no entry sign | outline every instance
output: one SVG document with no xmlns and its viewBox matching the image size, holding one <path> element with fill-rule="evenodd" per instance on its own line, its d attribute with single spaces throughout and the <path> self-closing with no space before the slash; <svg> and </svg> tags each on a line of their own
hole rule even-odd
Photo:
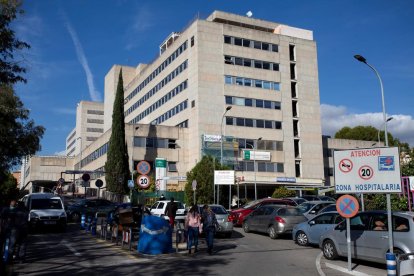
<svg viewBox="0 0 414 276">
<path fill-rule="evenodd" d="M 344 195 L 337 199 L 336 206 L 338 212 L 342 217 L 347 218 L 351 218 L 357 214 L 359 209 L 359 204 L 356 198 L 353 197 L 349 195 Z"/>
<path fill-rule="evenodd" d="M 402 189 L 401 184 L 400 168 L 399 163 L 399 154 L 397 146 L 389 148 L 371 148 L 347 150 L 334 152 L 335 176 L 335 191 L 340 194 L 355 193 L 400 193 Z"/>
</svg>

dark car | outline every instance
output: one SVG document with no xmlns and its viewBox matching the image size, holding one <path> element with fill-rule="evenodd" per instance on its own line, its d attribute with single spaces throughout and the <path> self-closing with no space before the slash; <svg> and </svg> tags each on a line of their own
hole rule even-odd
<svg viewBox="0 0 414 276">
<path fill-rule="evenodd" d="M 278 199 L 274 198 L 263 198 L 265 199 L 256 200 L 248 203 L 242 207 L 238 209 L 232 210 L 230 213 L 230 218 L 235 226 L 241 226 L 245 217 L 258 208 L 265 205 L 276 204 L 281 205 L 292 206 L 296 206 L 296 203 L 293 202 L 289 200 Z"/>
<path fill-rule="evenodd" d="M 95 216 L 96 212 L 104 213 L 108 213 L 116 208 L 119 204 L 103 199 L 83 199 L 73 204 L 66 207 L 66 211 L 68 218 L 75 222 L 80 221 L 81 215 L 83 214 L 86 216 Z"/>
<path fill-rule="evenodd" d="M 279 235 L 287 233 L 291 233 L 295 225 L 302 222 L 306 221 L 306 219 L 302 214 L 300 210 L 296 207 L 280 205 L 264 205 L 257 209 L 251 213 L 244 219 L 243 224 L 243 230 L 247 233 L 251 231 L 255 231 L 263 233 L 267 233 L 272 239 L 276 239 Z"/>
</svg>

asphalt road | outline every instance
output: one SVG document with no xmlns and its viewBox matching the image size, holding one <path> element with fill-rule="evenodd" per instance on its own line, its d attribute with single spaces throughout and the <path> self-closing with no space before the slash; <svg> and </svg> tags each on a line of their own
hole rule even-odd
<svg viewBox="0 0 414 276">
<path fill-rule="evenodd" d="M 246 234 L 240 228 L 236 228 L 233 237 L 229 239 L 219 238 L 215 239 L 215 253 L 211 256 L 207 254 L 204 239 L 200 240 L 199 253 L 188 256 L 185 249 L 181 249 L 180 253 L 152 256 L 138 254 L 135 246 L 133 251 L 129 251 L 108 241 L 99 240 L 84 232 L 79 230 L 78 225 L 71 224 L 65 234 L 51 232 L 31 235 L 29 243 L 26 262 L 22 264 L 14 264 L 9 271 L 8 275 L 133 275 L 244 275 L 260 276 L 275 275 L 304 275 L 308 276 L 317 275 L 349 275 L 346 271 L 346 260 L 337 261 L 330 266 L 320 256 L 320 249 L 313 247 L 301 247 L 297 245 L 287 236 L 273 241 L 266 235 L 251 233 Z M 377 268 L 364 265 L 353 265 L 357 269 L 365 268 L 365 274 L 354 270 L 355 275 L 386 275 L 386 272 L 381 265 Z M 345 272 L 337 269 L 341 265 Z"/>
</svg>

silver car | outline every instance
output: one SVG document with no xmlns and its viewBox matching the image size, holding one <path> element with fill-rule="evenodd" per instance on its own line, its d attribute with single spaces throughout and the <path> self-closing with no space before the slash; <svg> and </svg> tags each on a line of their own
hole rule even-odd
<svg viewBox="0 0 414 276">
<path fill-rule="evenodd" d="M 224 235 L 226 238 L 230 238 L 233 232 L 233 223 L 229 218 L 229 213 L 222 205 L 214 204 L 210 204 L 208 205 L 215 214 L 216 216 L 217 221 L 220 227 L 216 229 L 216 233 Z M 202 209 L 203 205 L 199 205 L 199 211 L 201 215 L 202 213 Z"/>
<path fill-rule="evenodd" d="M 387 211 L 369 211 L 365 212 L 361 212 L 354 217 L 350 219 L 351 239 L 351 253 L 353 258 L 382 263 L 386 263 L 386 254 L 389 249 L 389 242 L 387 216 Z M 401 254 L 414 252 L 414 212 L 393 212 L 392 216 L 392 220 L 394 247 L 394 252 L 397 256 Z M 339 256 L 347 256 L 347 234 L 345 220 L 331 230 L 325 233 L 320 237 L 319 246 L 322 250 L 325 257 L 330 260 L 335 259 Z"/>
<path fill-rule="evenodd" d="M 298 207 L 302 212 L 304 216 L 308 219 L 310 219 L 316 216 L 319 212 L 321 210 L 325 207 L 336 202 L 331 201 L 308 201 L 298 205 Z"/>
<path fill-rule="evenodd" d="M 335 212 L 328 212 L 318 215 L 309 221 L 303 222 L 297 225 L 293 229 L 292 236 L 294 241 L 299 245 L 306 246 L 310 244 L 314 244 L 319 245 L 320 236 L 329 230 L 330 230 L 343 220 L 343 219 L 338 212 L 334 211 Z"/>
<path fill-rule="evenodd" d="M 243 230 L 247 233 L 251 231 L 255 231 L 259 232 L 266 233 L 273 239 L 276 239 L 280 234 L 291 233 L 294 226 L 299 223 L 306 221 L 306 219 L 297 207 L 293 207 L 284 205 L 265 205 L 260 207 L 251 213 L 244 219 L 243 224 Z"/>
</svg>

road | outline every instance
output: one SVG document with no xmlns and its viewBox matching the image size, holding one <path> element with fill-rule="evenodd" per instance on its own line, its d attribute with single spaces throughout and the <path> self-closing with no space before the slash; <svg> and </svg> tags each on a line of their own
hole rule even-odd
<svg viewBox="0 0 414 276">
<path fill-rule="evenodd" d="M 233 237 L 229 239 L 219 238 L 215 240 L 215 253 L 211 256 L 207 254 L 204 239 L 200 240 L 200 251 L 196 254 L 188 256 L 183 248 L 180 253 L 166 255 L 150 256 L 139 254 L 135 250 L 131 252 L 118 246 L 111 242 L 98 239 L 79 230 L 78 225 L 70 224 L 66 233 L 47 233 L 31 235 L 29 243 L 26 262 L 22 264 L 14 264 L 11 269 L 10 275 L 110 275 L 258 275 L 262 276 L 273 275 L 347 275 L 349 274 L 328 267 L 322 258 L 320 262 L 320 249 L 313 247 L 301 247 L 297 245 L 287 236 L 273 241 L 266 235 L 251 233 L 246 234 L 240 228 L 236 228 Z M 361 275 L 386 275 L 386 271 L 381 267 Z M 339 260 L 336 264 L 346 268 L 346 262 Z"/>
</svg>

